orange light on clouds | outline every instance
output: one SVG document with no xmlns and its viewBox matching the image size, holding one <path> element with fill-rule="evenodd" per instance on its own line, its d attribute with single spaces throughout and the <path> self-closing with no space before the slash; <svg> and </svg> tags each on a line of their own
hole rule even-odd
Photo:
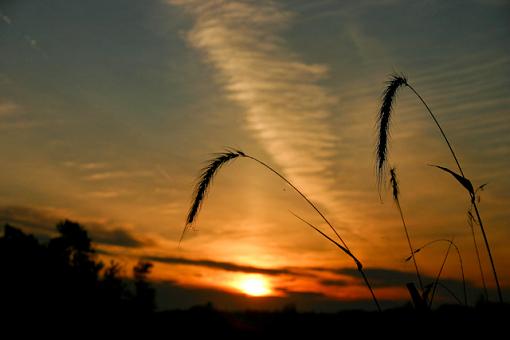
<svg viewBox="0 0 510 340">
<path fill-rule="evenodd" d="M 247 295 L 257 297 L 270 295 L 272 292 L 269 282 L 264 276 L 260 275 L 244 275 L 235 283 L 235 287 Z"/>
</svg>

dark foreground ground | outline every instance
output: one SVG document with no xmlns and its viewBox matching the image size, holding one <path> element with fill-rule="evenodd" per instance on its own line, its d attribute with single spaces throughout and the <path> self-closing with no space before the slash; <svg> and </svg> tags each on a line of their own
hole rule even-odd
<svg viewBox="0 0 510 340">
<path fill-rule="evenodd" d="M 37 318 L 9 315 L 4 315 L 2 329 L 9 339 L 23 338 L 28 334 L 37 334 L 41 337 L 91 338 L 125 338 L 160 339 L 243 339 L 289 338 L 306 339 L 332 338 L 341 339 L 354 337 L 361 338 L 400 338 L 419 339 L 423 338 L 456 339 L 463 337 L 487 339 L 508 339 L 510 332 L 510 304 L 486 304 L 475 307 L 464 307 L 457 305 L 444 305 L 433 311 L 419 313 L 408 307 L 387 310 L 381 313 L 351 310 L 334 313 L 299 313 L 292 309 L 275 312 L 247 311 L 243 312 L 229 312 L 219 311 L 207 305 L 194 307 L 188 310 L 155 312 L 157 313 L 133 315 L 112 314 L 82 315 L 61 313 L 53 314 L 41 314 Z"/>
<path fill-rule="evenodd" d="M 204 335 L 211 334 L 223 336 L 259 338 L 274 337 L 278 336 L 286 339 L 290 336 L 295 337 L 316 339 L 320 335 L 330 338 L 343 338 L 347 335 L 369 336 L 388 335 L 392 337 L 399 337 L 420 338 L 424 336 L 443 337 L 451 335 L 455 338 L 463 334 L 468 335 L 481 334 L 491 338 L 499 333 L 501 338 L 508 338 L 510 331 L 510 304 L 501 305 L 491 304 L 470 308 L 463 307 L 456 305 L 445 305 L 432 312 L 419 313 L 410 308 L 403 307 L 382 312 L 346 311 L 325 314 L 319 313 L 300 313 L 290 310 L 279 312 L 221 312 L 205 307 L 196 307 L 188 311 L 171 311 L 158 313 L 155 318 L 156 328 L 172 325 L 171 329 L 191 335 Z"/>
</svg>

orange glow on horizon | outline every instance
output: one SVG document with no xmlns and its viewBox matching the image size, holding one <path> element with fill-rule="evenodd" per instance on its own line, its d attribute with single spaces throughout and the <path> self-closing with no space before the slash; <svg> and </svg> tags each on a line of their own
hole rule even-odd
<svg viewBox="0 0 510 340">
<path fill-rule="evenodd" d="M 243 275 L 235 285 L 237 289 L 238 289 L 247 295 L 255 297 L 266 296 L 270 295 L 272 291 L 269 285 L 269 281 L 261 275 Z"/>
</svg>

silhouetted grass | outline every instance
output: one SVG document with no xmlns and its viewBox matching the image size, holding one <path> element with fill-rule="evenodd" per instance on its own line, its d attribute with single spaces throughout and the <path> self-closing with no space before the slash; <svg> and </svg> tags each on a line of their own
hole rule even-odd
<svg viewBox="0 0 510 340">
<path fill-rule="evenodd" d="M 442 271 L 445 264 L 451 247 L 453 246 L 457 252 L 462 279 L 463 284 L 464 304 L 467 305 L 467 295 L 465 277 L 464 273 L 462 256 L 458 247 L 452 240 L 446 239 L 438 239 L 431 241 L 416 249 L 410 256 L 405 259 L 406 262 L 414 258 L 414 255 L 424 249 L 436 243 L 441 242 L 447 242 L 449 245 L 438 275 L 434 283 L 433 293 L 430 302 L 431 307 L 433 297 Z"/>
<path fill-rule="evenodd" d="M 412 245 L 409 235 L 407 227 L 401 207 L 399 199 L 399 193 L 400 193 L 397 176 L 396 170 L 395 166 L 390 169 L 390 183 L 392 188 L 393 198 L 399 212 L 404 229 L 405 234 L 411 254 L 415 269 L 419 284 L 423 293 L 423 288 L 424 289 L 417 263 L 414 255 L 414 251 Z"/>
<path fill-rule="evenodd" d="M 432 308 L 433 301 L 440 277 L 444 268 L 444 266 L 448 258 L 451 247 L 453 243 L 454 242 L 450 242 L 450 244 L 449 244 L 445 255 L 439 271 L 433 284 L 432 289 L 432 294 L 430 298 L 429 304 L 429 308 Z"/>
<path fill-rule="evenodd" d="M 485 299 L 488 300 L 488 292 L 485 280 L 485 276 L 483 270 L 480 257 L 474 228 L 473 223 L 476 223 L 475 219 L 471 211 L 469 209 L 468 214 L 468 224 L 470 228 L 474 246 L 478 264 L 482 283 L 483 285 Z"/>
<path fill-rule="evenodd" d="M 368 288 L 371 294 L 373 300 L 376 305 L 378 310 L 381 311 L 381 309 L 377 299 L 373 290 L 369 282 L 363 269 L 362 263 L 353 255 L 351 251 L 341 245 L 309 222 L 305 220 L 299 216 L 291 212 L 293 215 L 309 226 L 315 230 L 335 245 L 340 249 L 346 254 L 353 259 L 357 267 L 357 269 L 360 273 L 363 279 L 365 284 Z"/>
<path fill-rule="evenodd" d="M 323 236 L 332 241 L 354 260 L 368 287 L 371 293 L 378 310 L 381 310 L 379 304 L 367 279 L 363 271 L 361 262 L 353 255 L 344 241 L 333 226 L 325 216 L 307 196 L 286 178 L 272 167 L 262 161 L 239 150 L 230 149 L 222 153 L 217 154 L 215 158 L 211 159 L 203 169 L 197 181 L 194 192 L 192 202 L 181 237 L 182 240 L 187 230 L 191 228 L 198 214 L 203 203 L 209 188 L 218 170 L 224 165 L 231 161 L 240 157 L 250 159 L 261 165 L 279 177 L 297 192 L 321 217 L 328 225 L 339 239 L 342 245 L 338 244 L 326 235 L 319 231 Z"/>
<path fill-rule="evenodd" d="M 386 174 L 385 170 L 387 166 L 389 150 L 390 130 L 390 123 L 393 109 L 397 94 L 399 89 L 404 86 L 411 90 L 418 98 L 427 110 L 430 116 L 439 130 L 459 170 L 460 174 L 458 174 L 448 168 L 437 166 L 440 169 L 449 173 L 456 178 L 459 183 L 467 189 L 484 241 L 491 265 L 497 289 L 499 301 L 503 302 L 501 290 L 494 262 L 488 240 L 479 211 L 477 206 L 476 195 L 470 180 L 466 178 L 459 161 L 444 131 L 429 106 L 417 91 L 409 83 L 407 78 L 401 74 L 393 74 L 387 82 L 387 85 L 383 92 L 382 101 L 377 119 L 378 123 L 378 138 L 376 144 L 376 174 L 379 191 L 380 192 L 381 184 Z"/>
</svg>

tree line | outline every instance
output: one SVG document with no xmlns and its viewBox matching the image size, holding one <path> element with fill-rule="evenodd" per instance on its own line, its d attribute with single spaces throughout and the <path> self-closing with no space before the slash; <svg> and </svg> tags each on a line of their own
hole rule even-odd
<svg viewBox="0 0 510 340">
<path fill-rule="evenodd" d="M 98 254 L 85 228 L 76 222 L 65 220 L 55 225 L 58 235 L 45 242 L 40 242 L 36 237 L 8 224 L 4 225 L 4 232 L 0 239 L 0 314 L 19 319 L 41 318 L 59 320 L 83 320 L 139 317 L 140 318 L 151 316 L 155 309 L 155 290 L 147 279 L 153 265 L 149 262 L 139 261 L 132 269 L 132 279 L 122 278 L 121 273 L 122 268 L 119 263 L 111 261 L 108 265 L 98 259 Z"/>
</svg>

